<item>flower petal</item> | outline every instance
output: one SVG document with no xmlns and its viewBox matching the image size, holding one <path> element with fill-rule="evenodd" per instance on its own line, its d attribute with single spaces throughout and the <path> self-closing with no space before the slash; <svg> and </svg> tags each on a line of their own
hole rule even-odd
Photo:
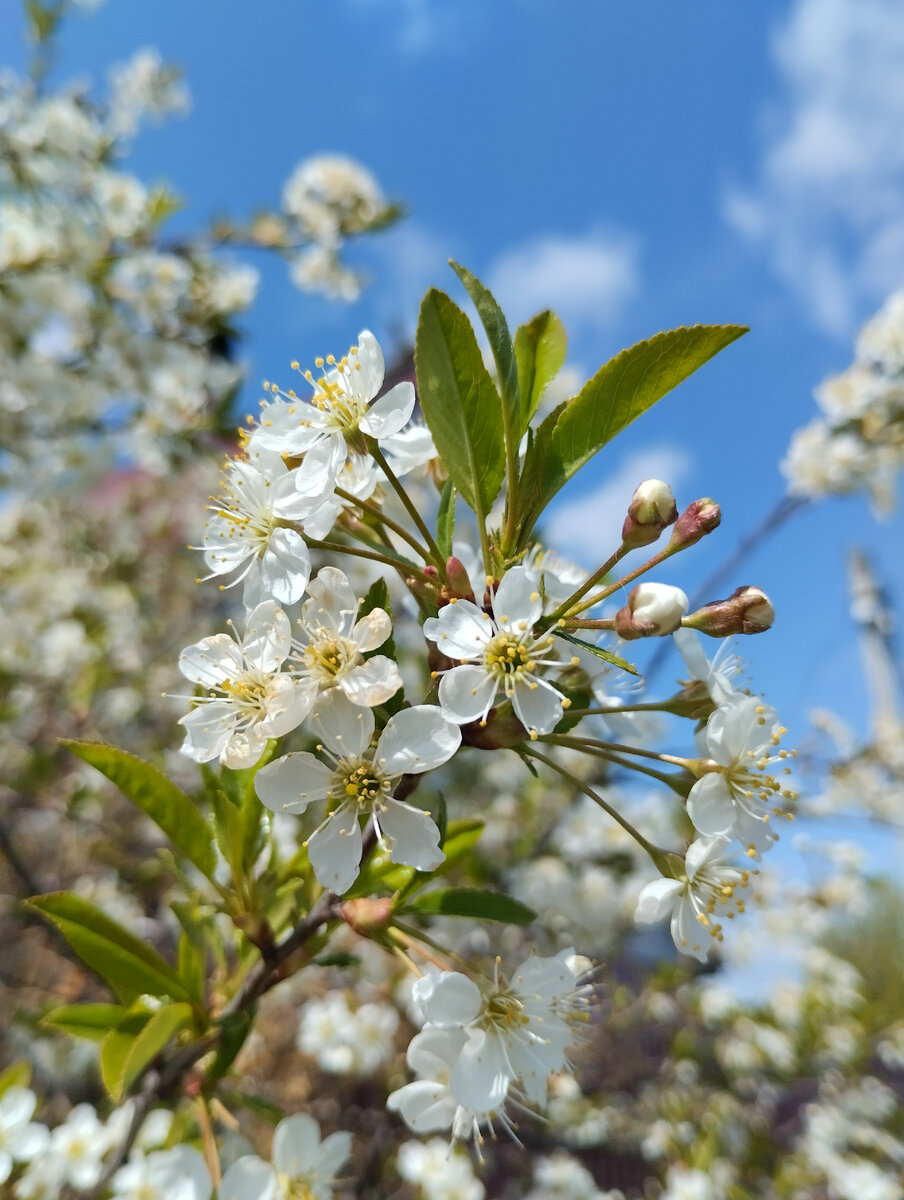
<svg viewBox="0 0 904 1200">
<path fill-rule="evenodd" d="M 291 625 L 285 612 L 271 599 L 257 606 L 248 616 L 241 649 L 248 665 L 267 672 L 277 671 L 284 661 L 289 651 L 291 640 Z"/>
<path fill-rule="evenodd" d="M 370 707 L 381 704 L 393 696 L 402 685 L 403 681 L 397 664 L 387 656 L 378 655 L 368 660 L 360 666 L 351 669 L 340 681 L 340 687 L 347 698 L 354 704 Z"/>
<path fill-rule="evenodd" d="M 493 611 L 496 622 L 502 628 L 520 634 L 529 630 L 542 614 L 542 601 L 538 589 L 538 578 L 536 573 L 522 566 L 516 566 L 506 572 L 496 590 L 493 602 Z"/>
<path fill-rule="evenodd" d="M 248 1155 L 240 1158 L 227 1169 L 217 1190 L 218 1200 L 277 1200 L 278 1192 L 278 1183 L 276 1174 L 270 1164 L 253 1155 Z"/>
<path fill-rule="evenodd" d="M 499 1036 L 485 1030 L 469 1030 L 469 1036 L 450 1077 L 450 1091 L 462 1106 L 479 1111 L 485 1111 L 499 1107 L 504 1100 L 513 1077 L 511 1070 L 506 1060 L 505 1049 Z"/>
<path fill-rule="evenodd" d="M 272 1161 L 278 1172 L 285 1174 L 291 1178 L 304 1175 L 313 1169 L 320 1144 L 320 1128 L 316 1121 L 308 1114 L 298 1113 L 283 1119 L 277 1126 L 274 1134 L 272 1150 Z"/>
<path fill-rule="evenodd" d="M 335 567 L 327 566 L 322 568 L 308 586 L 309 599 L 304 602 L 301 612 L 303 626 L 312 633 L 322 628 L 347 638 L 351 633 L 359 607 L 357 598 L 344 572 Z"/>
<path fill-rule="evenodd" d="M 421 1133 L 447 1129 L 451 1126 L 459 1106 L 446 1084 L 431 1080 L 418 1080 L 399 1088 L 388 1096 L 385 1106 L 391 1111 L 398 1111 L 406 1123 L 413 1131 Z"/>
<path fill-rule="evenodd" d="M 233 680 L 245 670 L 241 651 L 234 639 L 229 634 L 218 634 L 204 639 L 198 643 L 185 648 L 181 653 L 179 659 L 179 668 L 183 675 L 193 682 L 208 688 L 219 688 L 225 680 Z"/>
<path fill-rule="evenodd" d="M 336 1131 L 325 1138 L 320 1147 L 317 1156 L 315 1169 L 318 1182 L 326 1185 L 331 1182 L 350 1156 L 352 1148 L 352 1141 L 351 1134 L 346 1131 Z"/>
<path fill-rule="evenodd" d="M 462 1026 L 473 1020 L 480 1010 L 482 1003 L 481 993 L 475 982 L 460 972 L 442 971 L 427 975 L 417 982 L 413 990 L 414 999 L 423 1011 L 426 1020 L 435 1025 Z M 459 1051 L 451 1062 L 457 1061 Z"/>
<path fill-rule="evenodd" d="M 232 734 L 237 718 L 234 706 L 229 702 L 225 700 L 201 704 L 180 719 L 179 723 L 184 727 L 186 736 L 180 751 L 197 762 L 206 762 L 218 757 L 222 754 Z"/>
<path fill-rule="evenodd" d="M 531 679 L 519 679 L 516 683 L 512 699 L 515 712 L 518 718 L 528 731 L 535 731 L 540 734 L 550 733 L 561 721 L 563 714 L 563 707 L 561 694 L 545 680 Z"/>
<path fill-rule="evenodd" d="M 383 609 L 373 609 L 356 623 L 350 635 L 351 639 L 363 654 L 376 649 L 384 643 L 392 632 L 392 622 L 388 613 Z"/>
<path fill-rule="evenodd" d="M 375 726 L 374 717 L 369 708 L 363 708 L 350 702 L 339 688 L 332 688 L 318 699 L 308 721 L 308 728 L 339 758 L 360 757 L 370 744 Z"/>
<path fill-rule="evenodd" d="M 307 585 L 311 568 L 310 555 L 302 537 L 294 529 L 278 528 L 271 535 L 267 549 L 259 561 L 259 575 L 258 586 L 264 597 L 271 597 L 281 604 L 294 604 L 301 598 Z M 252 573 L 246 578 L 245 601 L 247 607 L 253 586 Z"/>
<path fill-rule="evenodd" d="M 488 642 L 496 632 L 493 623 L 485 612 L 469 601 L 459 600 L 453 604 L 448 604 L 441 609 L 437 618 L 428 618 L 423 625 L 425 637 L 435 642 L 441 652 L 454 659 L 469 660 L 481 658 Z"/>
<path fill-rule="evenodd" d="M 342 807 L 334 811 L 324 824 L 308 841 L 309 860 L 319 884 L 340 895 L 347 891 L 357 876 L 362 852 L 362 839 L 356 809 Z"/>
<path fill-rule="evenodd" d="M 458 727 L 447 720 L 439 707 L 432 705 L 419 705 L 401 711 L 389 719 L 381 735 L 375 753 L 375 762 L 387 776 L 393 777 L 404 774 L 417 774 L 431 770 L 447 761 L 454 755 L 461 743 L 461 733 Z"/>
<path fill-rule="evenodd" d="M 358 397 L 369 402 L 379 391 L 383 383 L 385 367 L 383 353 L 375 336 L 368 329 L 359 333 L 357 341 L 357 361 L 360 365 L 360 369 L 354 369 L 349 372 L 350 380 L 350 390 Z"/>
<path fill-rule="evenodd" d="M 722 775 L 717 771 L 705 775 L 694 784 L 688 796 L 687 812 L 695 828 L 701 833 L 709 835 L 728 834 L 736 815 L 736 808 L 730 792 Z"/>
<path fill-rule="evenodd" d="M 403 802 L 390 798 L 385 809 L 380 815 L 379 821 L 389 847 L 390 858 L 394 862 L 414 867 L 423 871 L 430 871 L 446 858 L 439 846 L 440 832 L 430 815 Z"/>
<path fill-rule="evenodd" d="M 312 754 L 305 752 L 296 752 L 285 755 L 262 768 L 255 774 L 255 788 L 259 798 L 266 808 L 274 812 L 303 813 L 310 803 L 326 799 L 332 776 L 332 771 Z"/>
<path fill-rule="evenodd" d="M 483 717 L 491 706 L 497 690 L 496 680 L 480 666 L 466 664 L 453 668 L 441 677 L 438 692 L 438 696 L 443 712 L 448 719 L 459 724 L 464 724 Z"/>
<path fill-rule="evenodd" d="M 645 885 L 639 894 L 634 919 L 636 923 L 649 924 L 658 921 L 672 912 L 682 891 L 682 885 L 678 880 L 661 877 Z"/>
<path fill-rule="evenodd" d="M 415 390 L 412 383 L 406 381 L 398 384 L 372 404 L 359 424 L 360 430 L 373 437 L 380 439 L 398 434 L 411 418 L 415 403 Z"/>
</svg>

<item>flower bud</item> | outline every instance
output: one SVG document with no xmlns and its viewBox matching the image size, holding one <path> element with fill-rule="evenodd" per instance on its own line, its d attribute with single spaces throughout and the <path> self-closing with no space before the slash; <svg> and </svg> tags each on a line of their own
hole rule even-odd
<svg viewBox="0 0 904 1200">
<path fill-rule="evenodd" d="M 443 599 L 447 600 L 453 597 L 468 600 L 475 604 L 475 599 L 470 579 L 464 566 L 456 556 L 450 556 L 446 563 L 446 575 L 448 582 L 448 587 L 443 589 Z"/>
<path fill-rule="evenodd" d="M 390 924 L 393 914 L 393 900 L 389 897 L 372 898 L 360 897 L 342 902 L 338 907 L 339 915 L 360 936 L 366 937 L 385 928 Z"/>
<path fill-rule="evenodd" d="M 692 545 L 719 525 L 721 518 L 721 509 L 711 498 L 702 498 L 691 503 L 676 521 L 671 538 L 670 545 L 676 548 Z"/>
<path fill-rule="evenodd" d="M 669 485 L 660 480 L 650 479 L 641 483 L 635 491 L 622 529 L 622 544 L 632 549 L 653 543 L 658 539 L 664 529 L 678 518 L 677 507 Z"/>
<path fill-rule="evenodd" d="M 638 585 L 629 593 L 627 605 L 617 612 L 614 620 L 616 633 L 624 640 L 632 640 L 649 636 L 660 636 L 674 632 L 681 624 L 682 617 L 689 605 L 688 596 L 678 587 L 656 583 L 644 583 Z"/>
<path fill-rule="evenodd" d="M 775 612 L 770 600 L 760 588 L 753 586 L 744 586 L 736 589 L 728 599 L 704 605 L 687 619 L 688 626 L 712 637 L 726 637 L 736 634 L 755 634 L 768 630 L 774 622 Z"/>
</svg>

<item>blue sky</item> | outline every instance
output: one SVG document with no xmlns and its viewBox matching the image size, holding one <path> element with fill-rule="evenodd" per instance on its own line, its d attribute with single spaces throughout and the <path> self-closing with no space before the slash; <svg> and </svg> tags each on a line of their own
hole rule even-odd
<svg viewBox="0 0 904 1200">
<path fill-rule="evenodd" d="M 455 256 L 495 287 L 514 324 L 547 304 L 558 308 L 571 334 L 571 361 L 589 373 L 620 348 L 665 327 L 700 322 L 739 322 L 753 331 L 668 398 L 597 459 L 566 493 L 549 523 L 560 549 L 593 565 L 613 547 L 584 538 L 617 526 L 635 484 L 648 474 L 665 474 L 682 504 L 707 493 L 723 505 L 723 527 L 664 576 L 689 590 L 782 495 L 779 461 L 792 431 L 812 417 L 812 386 L 850 361 L 852 333 L 904 277 L 904 18 L 899 0 L 760 0 L 755 4 L 660 0 L 630 5 L 601 0 L 334 0 L 330 3 L 233 0 L 109 0 L 93 17 L 66 22 L 55 79 L 103 72 L 146 44 L 183 66 L 195 101 L 191 115 L 140 137 L 131 168 L 144 179 L 168 179 L 191 203 L 178 219 L 187 229 L 218 213 L 277 203 L 283 181 L 299 159 L 321 150 L 347 153 L 364 162 L 411 213 L 401 225 L 356 252 L 375 282 L 352 307 L 303 296 L 290 285 L 280 264 L 265 264 L 259 300 L 248 318 L 249 408 L 255 407 L 261 378 L 287 379 L 289 360 L 344 349 L 365 326 L 391 345 L 413 327 L 419 296 L 432 283 L 458 293 L 444 260 Z M 832 706 L 862 731 L 866 704 L 844 592 L 844 552 L 855 542 L 873 551 L 890 586 L 904 597 L 901 517 L 877 526 L 863 500 L 829 501 L 799 516 L 736 573 L 730 584 L 759 583 L 779 610 L 775 630 L 744 645 L 754 684 L 778 705 L 793 734 L 803 733 L 808 709 Z M 9 1 L 0 17 L 4 61 L 22 65 L 18 20 Z"/>
</svg>

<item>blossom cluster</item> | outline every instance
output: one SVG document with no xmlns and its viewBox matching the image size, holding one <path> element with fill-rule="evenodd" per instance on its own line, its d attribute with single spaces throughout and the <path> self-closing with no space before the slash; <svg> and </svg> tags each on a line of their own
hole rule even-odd
<svg viewBox="0 0 904 1200">
<path fill-rule="evenodd" d="M 845 371 L 822 382 L 814 394 L 822 415 L 794 434 L 782 467 L 790 494 L 815 499 L 828 495 L 866 490 L 876 511 L 886 514 L 895 504 L 895 480 L 904 459 L 904 291 L 893 292 L 879 311 L 863 326 L 857 340 L 854 362 Z"/>
</svg>

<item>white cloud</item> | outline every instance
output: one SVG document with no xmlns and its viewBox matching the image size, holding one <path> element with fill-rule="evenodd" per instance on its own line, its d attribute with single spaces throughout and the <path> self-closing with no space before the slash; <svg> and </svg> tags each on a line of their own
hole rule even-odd
<svg viewBox="0 0 904 1200">
<path fill-rule="evenodd" d="M 689 453 L 678 447 L 655 445 L 626 457 L 617 470 L 591 491 L 556 505 L 544 525 L 544 541 L 561 554 L 572 558 L 589 569 L 595 567 L 617 548 L 628 506 L 635 489 L 645 479 L 656 478 L 665 480 L 675 490 L 691 471 L 692 461 Z"/>
<path fill-rule="evenodd" d="M 578 327 L 596 330 L 610 326 L 639 290 L 638 249 L 636 240 L 626 235 L 592 231 L 585 236 L 573 237 L 554 235 L 539 237 L 503 253 L 489 269 L 487 281 L 513 326 L 546 308 L 554 308 L 570 332 Z"/>
<path fill-rule="evenodd" d="M 347 0 L 356 12 L 380 22 L 390 31 L 397 49 L 407 54 L 416 55 L 440 51 L 444 53 L 456 53 L 467 48 L 469 35 L 473 36 L 476 23 L 487 14 L 476 0 L 456 0 L 455 5 L 442 0 Z"/>
<path fill-rule="evenodd" d="M 780 118 L 764 151 L 754 187 L 731 192 L 725 199 L 724 216 L 743 236 L 765 248 L 775 271 L 806 305 L 814 321 L 825 330 L 845 336 L 873 305 L 904 279 L 904 7 L 899 0 L 797 0 L 773 44 L 773 56 L 786 88 Z"/>
</svg>

